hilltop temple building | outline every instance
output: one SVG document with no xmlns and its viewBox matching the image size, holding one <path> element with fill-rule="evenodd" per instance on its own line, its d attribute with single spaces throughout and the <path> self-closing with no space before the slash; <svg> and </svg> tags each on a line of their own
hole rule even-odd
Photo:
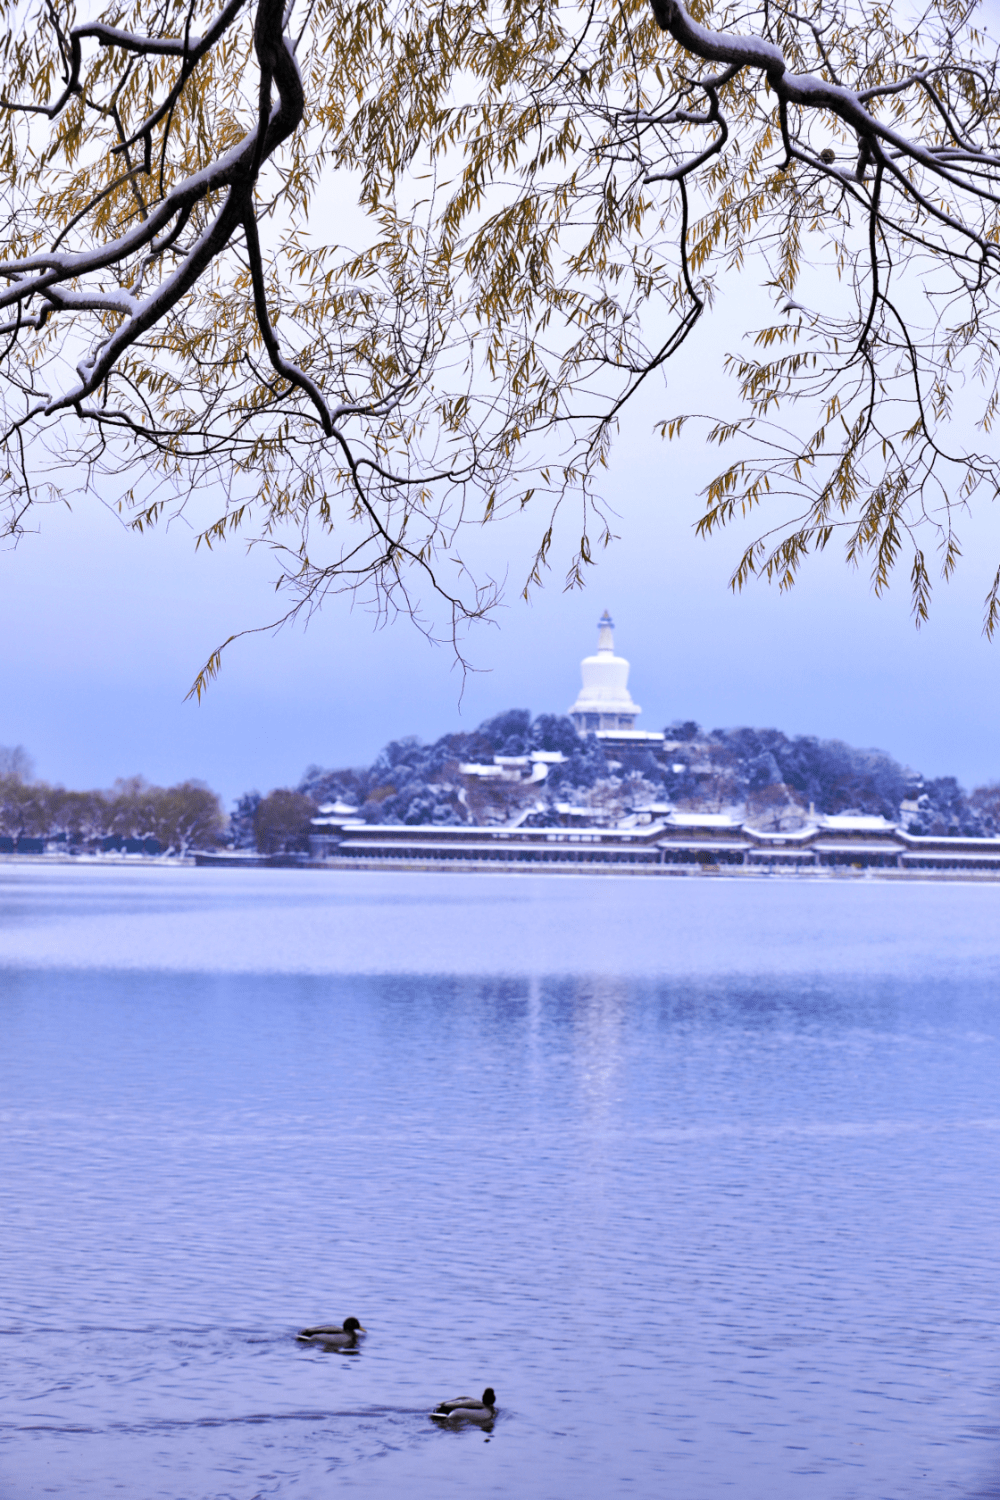
<svg viewBox="0 0 1000 1500">
<path fill-rule="evenodd" d="M 595 655 L 585 657 L 581 663 L 582 685 L 578 696 L 568 713 L 581 737 L 593 732 L 607 747 L 663 744 L 664 734 L 635 730 L 635 720 L 642 710 L 633 701 L 628 690 L 629 661 L 615 654 L 613 634 L 614 623 L 606 609 L 598 624 L 598 647 Z"/>
</svg>

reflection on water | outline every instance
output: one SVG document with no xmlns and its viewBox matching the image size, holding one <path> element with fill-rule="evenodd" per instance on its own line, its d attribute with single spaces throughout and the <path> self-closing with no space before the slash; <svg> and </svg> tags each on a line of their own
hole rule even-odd
<svg viewBox="0 0 1000 1500">
<path fill-rule="evenodd" d="M 860 976 L 847 961 L 812 973 L 743 972 L 725 905 L 729 883 L 713 882 L 720 973 L 527 974 L 514 947 L 508 976 L 474 971 L 471 935 L 454 921 L 455 898 L 421 904 L 423 926 L 449 926 L 457 973 L 268 973 L 205 968 L 74 967 L 10 966 L 0 974 L 3 1280 L 0 1490 L 6 1498 L 69 1495 L 81 1500 L 334 1495 L 589 1497 L 676 1495 L 678 1499 L 821 1500 L 970 1500 L 1000 1493 L 1000 1032 L 996 986 L 981 969 L 922 979 L 905 961 L 911 935 L 893 907 L 902 962 Z M 116 902 L 81 881 L 81 899 L 37 885 L 8 922 L 10 932 L 65 955 L 66 923 L 113 922 Z M 186 953 L 197 952 L 206 909 L 225 925 L 233 887 L 216 909 L 146 884 L 120 912 L 123 948 L 154 898 Z M 563 946 L 598 919 L 601 882 L 531 883 L 534 926 L 558 925 Z M 495 1429 L 440 1431 L 427 1415 L 441 1398 L 497 1389 Z M 295 1342 L 298 1328 L 354 1314 L 370 1331 L 351 1358 Z M 281 888 L 303 931 L 326 920 L 314 894 L 298 909 L 292 884 Z M 245 887 L 243 921 L 251 923 L 263 887 Z M 418 875 L 394 886 L 408 901 L 427 889 Z M 954 907 L 936 909 L 943 946 Z"/>
</svg>

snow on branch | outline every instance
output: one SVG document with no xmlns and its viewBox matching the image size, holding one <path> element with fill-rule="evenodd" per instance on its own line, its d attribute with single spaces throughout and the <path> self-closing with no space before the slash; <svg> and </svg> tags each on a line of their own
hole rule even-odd
<svg viewBox="0 0 1000 1500">
<path fill-rule="evenodd" d="M 210 487 L 223 508 L 199 533 L 210 546 L 256 521 L 255 539 L 275 549 L 294 612 L 314 609 L 331 590 L 371 588 L 375 611 L 421 614 L 421 586 L 446 607 L 446 640 L 494 606 L 500 585 L 471 574 L 460 537 L 514 507 L 546 505 L 526 589 L 542 580 L 560 546 L 572 549 L 565 578 L 575 585 L 611 533 L 597 490 L 626 406 L 685 358 L 728 281 L 751 271 L 776 310 L 717 374 L 739 409 L 709 424 L 708 439 L 740 450 L 707 485 L 703 532 L 785 505 L 741 553 L 733 584 L 762 573 L 789 587 L 807 556 L 842 535 L 849 561 L 868 559 L 879 590 L 907 553 L 915 615 L 926 615 L 933 545 L 947 577 L 961 553 L 953 518 L 977 491 L 1000 494 L 998 463 L 976 447 L 975 420 L 988 433 L 1000 408 L 996 281 L 1000 245 L 997 56 L 964 0 L 934 0 L 905 28 L 879 0 L 705 0 L 591 0 L 580 8 L 504 0 L 235 0 L 201 15 L 198 0 L 140 0 L 79 20 L 56 0 L 43 0 L 31 27 L 9 27 L 0 104 L 0 175 L 8 208 L 0 286 L 7 527 L 15 535 L 38 496 L 36 472 L 62 468 L 86 486 L 129 472 L 121 503 L 141 528 Z M 987 629 L 1000 620 L 999 582 L 987 598 Z M 660 429 L 677 437 L 691 416 L 678 411 Z M 973 420 L 964 394 L 976 387 L 983 398 Z M 360 243 L 346 245 L 351 213 Z"/>
</svg>

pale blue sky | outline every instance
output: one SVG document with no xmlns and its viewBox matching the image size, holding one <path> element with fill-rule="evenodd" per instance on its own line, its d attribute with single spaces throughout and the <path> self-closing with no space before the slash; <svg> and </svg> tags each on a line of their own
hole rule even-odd
<svg viewBox="0 0 1000 1500">
<path fill-rule="evenodd" d="M 618 648 L 632 663 L 631 687 L 647 729 L 689 716 L 709 727 L 747 722 L 883 748 L 927 775 L 954 773 L 968 786 L 1000 776 L 1000 650 L 981 637 L 982 599 L 1000 551 L 1000 514 L 987 506 L 965 530 L 966 557 L 953 584 L 939 587 L 931 622 L 917 633 L 909 620 L 905 572 L 888 600 L 875 601 L 865 576 L 848 571 L 833 553 L 808 568 L 802 585 L 787 597 L 760 583 L 736 599 L 726 589 L 738 536 L 706 544 L 693 538 L 692 525 L 712 458 L 692 439 L 683 450 L 652 439 L 648 412 L 637 415 L 618 448 L 606 491 L 619 510 L 622 540 L 604 555 L 584 593 L 562 593 L 558 572 L 529 607 L 518 600 L 514 566 L 507 608 L 472 638 L 471 653 L 484 671 L 467 682 L 464 701 L 446 650 L 432 648 L 404 621 L 374 632 L 371 619 L 335 600 L 311 626 L 247 639 L 230 650 L 221 678 L 201 706 L 182 699 L 204 657 L 230 629 L 266 622 L 274 611 L 267 555 L 246 559 L 239 545 L 194 557 L 191 533 L 183 528 L 135 537 L 95 501 L 44 514 L 41 533 L 1 557 L 0 621 L 8 646 L 0 673 L 0 744 L 24 743 L 43 777 L 78 786 L 106 785 L 116 776 L 140 772 L 160 783 L 201 776 L 229 800 L 243 790 L 294 783 L 310 761 L 330 766 L 367 763 L 387 739 L 412 732 L 429 739 L 510 706 L 564 712 L 578 692 L 580 657 L 594 648 L 596 619 L 606 606 L 616 618 Z M 490 558 L 523 557 L 527 533 L 503 527 L 482 537 Z"/>
</svg>

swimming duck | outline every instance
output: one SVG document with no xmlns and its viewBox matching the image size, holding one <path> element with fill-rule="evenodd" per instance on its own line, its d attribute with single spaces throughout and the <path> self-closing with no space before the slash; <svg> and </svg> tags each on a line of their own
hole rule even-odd
<svg viewBox="0 0 1000 1500">
<path fill-rule="evenodd" d="M 464 1396 L 441 1402 L 430 1414 L 432 1418 L 440 1420 L 470 1420 L 482 1422 L 492 1421 L 495 1416 L 496 1397 L 494 1390 L 488 1386 L 483 1393 L 482 1399 Z"/>
<path fill-rule="evenodd" d="M 358 1333 L 367 1333 L 357 1318 L 352 1316 L 345 1319 L 342 1325 L 319 1325 L 300 1330 L 297 1335 L 298 1341 L 321 1344 L 327 1347 L 352 1347 L 356 1345 Z"/>
</svg>

